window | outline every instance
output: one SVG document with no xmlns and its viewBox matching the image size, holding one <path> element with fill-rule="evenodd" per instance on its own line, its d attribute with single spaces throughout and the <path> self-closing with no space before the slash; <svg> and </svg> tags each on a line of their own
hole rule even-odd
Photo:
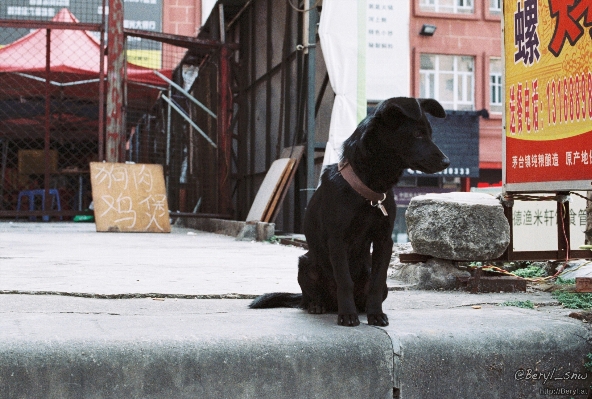
<svg viewBox="0 0 592 399">
<path fill-rule="evenodd" d="M 427 98 L 433 98 L 439 101 L 445 109 L 452 110 L 474 110 L 474 57 L 466 56 L 440 55 L 430 54 L 422 54 L 420 57 L 420 97 Z"/>
<path fill-rule="evenodd" d="M 503 109 L 502 100 L 502 62 L 501 58 L 491 58 L 490 61 L 490 105 L 490 113 L 502 113 Z"/>
<path fill-rule="evenodd" d="M 489 0 L 489 13 L 492 15 L 501 15 L 501 1 L 503 0 Z"/>
<path fill-rule="evenodd" d="M 473 5 L 473 0 L 420 0 L 419 4 L 421 11 L 427 12 L 448 13 L 455 13 L 470 14 L 474 12 Z"/>
</svg>

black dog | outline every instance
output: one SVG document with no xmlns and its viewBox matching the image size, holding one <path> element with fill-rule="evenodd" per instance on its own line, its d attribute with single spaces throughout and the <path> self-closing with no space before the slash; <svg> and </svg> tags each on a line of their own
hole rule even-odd
<svg viewBox="0 0 592 399">
<path fill-rule="evenodd" d="M 425 113 L 444 119 L 446 112 L 436 100 L 398 97 L 386 100 L 379 104 L 375 112 L 364 119 L 343 145 L 342 161 L 337 165 L 330 165 L 323 172 L 320 185 L 312 197 L 305 214 L 304 229 L 309 251 L 299 258 L 298 281 L 303 294 L 274 293 L 261 295 L 251 303 L 250 308 L 297 307 L 308 309 L 308 313 L 323 313 L 327 311 L 338 311 L 338 325 L 355 326 L 359 324 L 358 311 L 367 313 L 368 325 L 388 326 L 388 317 L 382 310 L 382 303 L 387 297 L 386 279 L 393 243 L 391 236 L 396 213 L 396 205 L 391 190 L 407 167 L 427 173 L 436 173 L 446 168 L 450 163 L 448 159 L 432 141 L 432 130 Z"/>
</svg>

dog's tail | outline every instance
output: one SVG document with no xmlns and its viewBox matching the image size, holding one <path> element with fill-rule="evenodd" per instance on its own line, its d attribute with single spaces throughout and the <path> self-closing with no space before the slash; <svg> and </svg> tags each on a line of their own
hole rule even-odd
<svg viewBox="0 0 592 399">
<path fill-rule="evenodd" d="M 302 301 L 302 294 L 298 294 L 279 292 L 274 293 L 270 293 L 264 294 L 254 299 L 248 307 L 252 309 L 275 308 L 283 307 L 294 308 L 300 308 Z"/>
</svg>

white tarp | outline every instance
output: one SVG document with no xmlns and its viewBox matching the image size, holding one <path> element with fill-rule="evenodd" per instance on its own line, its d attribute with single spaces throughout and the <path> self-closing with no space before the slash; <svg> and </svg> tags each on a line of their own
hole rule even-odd
<svg viewBox="0 0 592 399">
<path fill-rule="evenodd" d="M 355 0 L 324 0 L 319 27 L 319 35 L 323 53 L 331 85 L 335 94 L 335 98 L 332 111 L 328 142 L 326 147 L 323 165 L 328 165 L 338 162 L 343 141 L 352 134 L 358 123 L 366 114 L 365 73 L 365 20 L 366 2 Z"/>
<path fill-rule="evenodd" d="M 323 165 L 328 165 L 338 162 L 342 144 L 353 132 L 359 123 L 366 115 L 367 101 L 378 101 L 397 96 L 409 96 L 410 88 L 409 7 L 409 1 L 397 0 L 324 0 L 319 27 L 319 34 L 324 58 L 332 87 L 336 95 L 332 113 L 328 140 Z"/>
<path fill-rule="evenodd" d="M 209 17 L 215 5 L 217 0 L 202 0 L 201 3 L 201 26 L 203 26 Z"/>
</svg>

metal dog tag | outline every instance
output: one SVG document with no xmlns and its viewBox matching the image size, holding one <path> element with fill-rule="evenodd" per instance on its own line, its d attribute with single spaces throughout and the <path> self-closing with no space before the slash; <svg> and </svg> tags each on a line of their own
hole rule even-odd
<svg viewBox="0 0 592 399">
<path fill-rule="evenodd" d="M 375 205 L 371 200 L 370 203 L 373 207 L 378 207 L 381 211 L 383 214 L 383 216 L 388 216 L 388 214 L 385 208 L 382 204 L 382 203 L 386 198 L 386 193 L 383 193 L 383 196 L 382 200 L 378 200 Z"/>
<path fill-rule="evenodd" d="M 384 216 L 388 216 L 388 214 L 385 208 L 382 204 L 380 200 L 377 204 L 377 206 L 382 212 Z"/>
</svg>

